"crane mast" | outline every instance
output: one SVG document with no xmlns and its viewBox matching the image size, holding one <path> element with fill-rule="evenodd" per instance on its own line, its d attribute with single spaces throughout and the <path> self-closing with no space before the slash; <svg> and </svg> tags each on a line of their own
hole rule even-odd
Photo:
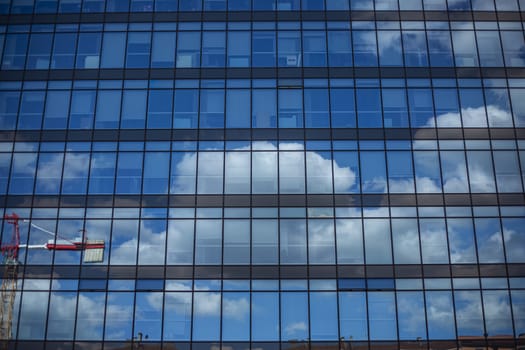
<svg viewBox="0 0 525 350">
<path fill-rule="evenodd" d="M 16 213 L 4 216 L 5 222 L 13 226 L 13 231 L 9 243 L 2 244 L 0 248 L 3 258 L 4 269 L 2 279 L 1 289 L 0 314 L 0 350 L 8 350 L 9 342 L 13 336 L 13 314 L 18 276 L 18 254 L 20 248 L 33 249 L 43 249 L 60 251 L 64 250 L 71 251 L 83 251 L 83 261 L 87 263 L 103 262 L 103 254 L 105 246 L 104 240 L 89 240 L 83 235 L 80 240 L 74 241 L 60 237 L 54 233 L 20 218 Z M 38 230 L 53 236 L 53 239 L 44 244 L 36 245 L 20 244 L 20 232 L 19 221 L 25 222 L 29 222 L 29 225 Z"/>
<path fill-rule="evenodd" d="M 4 259 L 4 272 L 2 280 L 1 291 L 0 316 L 0 339 L 2 339 L 2 349 L 7 350 L 8 342 L 12 337 L 12 324 L 14 304 L 16 293 L 16 285 L 18 277 L 18 256 L 20 239 L 19 222 L 20 218 L 14 213 L 10 215 L 5 215 L 5 219 L 7 223 L 13 225 L 13 233 L 9 244 L 3 245 L 1 248 Z"/>
</svg>

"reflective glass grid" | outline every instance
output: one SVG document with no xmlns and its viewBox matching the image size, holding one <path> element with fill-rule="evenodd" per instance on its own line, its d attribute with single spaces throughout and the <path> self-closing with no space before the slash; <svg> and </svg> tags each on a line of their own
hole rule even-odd
<svg viewBox="0 0 525 350">
<path fill-rule="evenodd" d="M 36 70 L 59 69 L 136 68 L 296 67 L 430 67 L 525 67 L 523 53 L 525 46 L 522 22 L 488 22 L 392 21 L 383 22 L 363 21 L 342 22 L 288 21 L 281 22 L 210 22 L 146 23 L 66 24 L 44 24 L 4 26 L 0 38 L 0 45 L 3 49 L 2 70 L 32 69 Z"/>
<path fill-rule="evenodd" d="M 18 346 L 36 350 L 44 339 L 50 342 L 45 348 L 72 349 L 74 344 L 51 341 L 76 341 L 75 348 L 104 349 L 158 347 L 159 341 L 180 342 L 176 348 L 216 348 L 216 341 L 235 349 L 306 349 L 317 346 L 342 350 L 372 347 L 449 349 L 458 346 L 515 348 L 514 339 L 525 333 L 525 281 L 510 270 L 524 262 L 524 209 L 520 207 L 420 207 L 226 208 L 7 208 L 47 230 L 72 238 L 85 228 L 90 238 L 107 242 L 103 267 L 252 266 L 420 266 L 478 265 L 480 276 L 444 278 L 357 278 L 220 280 L 188 279 L 50 279 L 45 274 L 20 278 L 15 306 L 15 338 L 36 341 Z M 523 193 L 523 154 L 521 141 L 493 140 L 304 141 L 150 142 L 2 142 L 0 186 L 9 198 L 33 195 L 191 194 L 418 193 Z M 249 82 L 191 81 L 159 82 L 34 82 L 5 84 L 2 93 L 1 130 L 193 128 L 267 128 L 510 127 L 523 125 L 520 81 L 381 81 L 372 79 L 340 82 L 327 81 Z M 316 22 L 253 23 L 213 23 L 159 24 L 102 25 L 12 26 L 3 29 L 2 69 L 190 68 L 199 67 L 350 67 L 355 66 L 522 67 L 523 34 L 520 22 L 354 22 L 351 29 L 348 23 Z M 360 1 L 227 1 L 110 1 L 68 0 L 52 1 L 2 0 L 0 12 L 25 13 L 140 11 L 261 10 L 398 10 L 447 10 L 446 0 Z M 29 266 L 64 267 L 81 265 L 81 253 L 22 251 L 21 260 Z M 517 0 L 448 1 L 448 10 L 518 11 Z M 48 239 L 43 232 L 22 223 L 22 241 L 40 245 Z M 2 242 L 10 239 L 11 226 L 2 222 Z M 239 100 L 248 101 L 239 113 L 234 107 Z M 503 265 L 504 272 L 480 271 Z M 191 113 L 190 121 L 176 117 Z M 233 48 L 236 39 L 245 46 Z M 189 107 L 177 108 L 190 99 Z"/>
<path fill-rule="evenodd" d="M 22 244 L 41 245 L 52 239 L 45 231 L 59 232 L 59 239 L 76 239 L 84 229 L 89 239 L 105 240 L 106 245 L 103 265 L 228 265 L 232 266 L 251 265 L 347 265 L 481 264 L 525 263 L 524 249 L 525 245 L 525 207 L 496 206 L 448 207 L 376 207 L 352 208 L 347 207 L 215 208 L 134 208 L 44 208 L 34 208 L 32 212 L 25 208 L 7 208 L 6 213 L 16 212 L 31 221 L 36 227 L 23 222 L 20 231 Z M 81 252 L 58 251 L 54 254 L 44 250 L 21 250 L 19 260 L 26 265 L 80 265 Z M 4 221 L 3 244 L 10 242 L 12 226 Z"/>
<path fill-rule="evenodd" d="M 525 2 L 521 0 L 400 0 L 398 5 L 398 0 L 278 0 L 159 0 L 14 0 L 0 0 L 0 13 L 24 14 L 37 13 L 75 13 L 82 12 L 86 13 L 101 12 L 140 12 L 191 11 L 251 11 L 296 11 L 300 10 L 307 11 L 338 10 L 376 10 L 380 11 L 387 10 L 444 10 L 459 11 L 464 10 L 485 11 L 516 11 L 525 9 Z"/>
<path fill-rule="evenodd" d="M 309 141 L 305 144 L 300 141 L 279 142 L 265 141 L 237 141 L 225 142 L 147 142 L 145 150 L 143 142 L 113 142 L 41 143 L 39 153 L 36 143 L 16 143 L 14 149 L 10 143 L 2 144 L 4 151 L 0 153 L 0 194 L 20 195 L 127 194 L 301 194 L 361 193 L 366 194 L 400 193 L 522 193 L 523 189 L 525 152 L 512 140 L 492 141 L 481 140 L 457 141 L 399 141 L 333 141 L 333 149 L 330 141 Z"/>
<path fill-rule="evenodd" d="M 116 129 L 149 129 L 296 128 L 439 128 L 525 127 L 525 81 L 521 79 L 459 79 L 381 79 L 306 79 L 202 80 L 181 80 L 168 80 L 132 80 L 76 81 L 24 82 L 5 82 L 0 84 L 0 126 L 3 130 Z"/>
<path fill-rule="evenodd" d="M 144 343 L 159 341 L 195 341 L 254 342 L 253 346 L 278 350 L 278 344 L 265 346 L 256 342 L 287 342 L 282 348 L 294 347 L 298 343 L 307 348 L 309 340 L 315 342 L 355 342 L 399 339 L 413 342 L 427 349 L 427 338 L 435 340 L 461 338 L 467 340 L 488 338 L 490 343 L 508 349 L 513 348 L 513 343 L 504 337 L 523 330 L 523 309 L 525 294 L 523 278 L 510 279 L 510 290 L 503 278 L 458 278 L 454 279 L 423 279 L 255 280 L 150 280 L 75 280 L 56 279 L 50 280 L 27 279 L 19 287 L 17 309 L 21 319 L 16 328 L 19 339 L 76 340 L 129 341 L 138 330 L 149 338 Z M 436 342 L 432 348 L 445 349 L 444 345 L 455 342 Z M 242 348 L 249 348 L 249 344 L 236 344 Z M 49 300 L 49 305 L 38 300 Z M 83 320 L 75 325 L 74 319 Z M 510 320 L 513 313 L 515 324 Z M 366 285 L 370 291 L 363 291 Z M 41 306 L 37 311 L 35 305 Z"/>
</svg>

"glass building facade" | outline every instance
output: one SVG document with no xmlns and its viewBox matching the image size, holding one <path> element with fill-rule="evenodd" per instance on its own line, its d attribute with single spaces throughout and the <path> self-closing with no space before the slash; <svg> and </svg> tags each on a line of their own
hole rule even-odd
<svg viewBox="0 0 525 350">
<path fill-rule="evenodd" d="M 105 242 L 104 262 L 86 263 L 81 252 L 20 249 L 11 335 L 0 341 L 7 349 L 36 350 L 178 349 L 191 350 L 525 349 L 525 0 L 0 0 L 0 215 L 20 215 L 21 244 L 38 245 L 82 235 Z M 11 242 L 13 225 L 7 220 L 0 221 L 3 245 Z"/>
</svg>

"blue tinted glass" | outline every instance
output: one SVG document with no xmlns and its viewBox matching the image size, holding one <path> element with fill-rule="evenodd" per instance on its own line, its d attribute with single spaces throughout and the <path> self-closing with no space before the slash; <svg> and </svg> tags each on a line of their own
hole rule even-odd
<svg viewBox="0 0 525 350">
<path fill-rule="evenodd" d="M 20 111 L 18 117 L 18 129 L 37 129 L 41 128 L 44 105 L 45 93 L 42 91 L 35 91 L 33 92 L 24 92 L 22 95 L 22 102 L 20 107 Z"/>
</svg>

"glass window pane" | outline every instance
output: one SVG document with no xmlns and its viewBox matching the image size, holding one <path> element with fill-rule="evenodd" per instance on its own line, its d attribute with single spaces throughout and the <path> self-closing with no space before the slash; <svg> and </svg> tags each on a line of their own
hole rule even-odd
<svg viewBox="0 0 525 350">
<path fill-rule="evenodd" d="M 454 55 L 456 66 L 478 66 L 478 56 L 476 47 L 476 43 L 474 35 L 474 31 L 462 30 L 464 31 L 452 31 L 452 36 L 454 48 Z"/>
<path fill-rule="evenodd" d="M 88 178 L 89 162 L 90 155 L 87 153 L 72 153 L 68 152 L 65 156 L 64 164 L 64 168 L 62 176 L 62 193 L 67 194 L 86 194 Z"/>
<path fill-rule="evenodd" d="M 93 153 L 91 157 L 91 167 L 90 172 L 89 193 L 91 194 L 109 194 L 113 193 L 114 187 L 115 176 L 116 154 L 108 152 L 102 153 Z"/>
<path fill-rule="evenodd" d="M 22 101 L 20 106 L 20 110 L 18 114 L 18 129 L 41 129 L 43 111 L 44 111 L 45 92 L 41 91 L 25 91 L 22 95 Z M 10 118 L 6 117 L 6 121 Z"/>
<path fill-rule="evenodd" d="M 176 32 L 154 32 L 153 36 L 151 54 L 151 68 L 173 68 L 175 65 Z"/>
<path fill-rule="evenodd" d="M 303 127 L 303 94 L 302 90 L 296 89 L 279 89 L 279 128 L 299 128 Z"/>
<path fill-rule="evenodd" d="M 349 174 L 348 169 L 342 168 L 332 161 L 330 152 L 312 152 L 310 151 L 306 153 L 307 191 L 309 193 L 333 193 L 332 174 L 333 172 L 338 174 L 342 173 Z M 332 172 L 332 163 L 334 167 Z"/>
<path fill-rule="evenodd" d="M 11 34 L 6 36 L 3 53 L 2 69 L 10 70 L 13 69 L 23 69 L 25 65 L 27 46 L 28 48 L 29 34 Z"/>
<path fill-rule="evenodd" d="M 53 38 L 51 34 L 32 34 L 29 44 L 27 61 L 26 62 L 26 69 L 48 69 L 50 64 L 50 57 L 52 45 L 52 40 Z"/>
<path fill-rule="evenodd" d="M 304 219 L 282 219 L 280 222 L 280 264 L 306 264 L 307 253 L 306 252 L 306 223 Z"/>
<path fill-rule="evenodd" d="M 278 224 L 277 220 L 257 220 L 252 221 L 252 264 L 278 264 Z"/>
<path fill-rule="evenodd" d="M 277 101 L 276 92 L 273 90 L 265 90 L 253 89 L 252 92 L 252 126 L 255 128 L 277 128 Z M 525 115 L 524 118 L 525 121 Z"/>
<path fill-rule="evenodd" d="M 163 340 L 169 340 L 186 341 L 190 340 L 192 319 L 192 296 L 191 292 L 170 292 L 165 293 L 164 302 L 164 319 Z M 184 290 L 188 287 L 180 285 L 180 286 Z"/>
<path fill-rule="evenodd" d="M 166 263 L 169 265 L 187 265 L 193 263 L 194 226 L 194 220 L 169 220 L 168 224 L 167 241 L 167 252 Z M 188 312 L 192 310 L 187 310 Z"/>
<path fill-rule="evenodd" d="M 357 89 L 357 95 L 358 127 L 361 128 L 378 128 L 382 127 L 382 107 L 380 93 L 379 89 Z"/>
<path fill-rule="evenodd" d="M 392 193 L 414 193 L 414 177 L 412 167 L 412 157 L 411 152 L 405 151 L 387 151 L 389 191 Z"/>
<path fill-rule="evenodd" d="M 200 152 L 198 159 L 198 169 L 197 188 L 199 194 L 215 194 L 223 192 L 223 166 L 224 168 L 223 160 L 224 154 L 221 152 Z"/>
<path fill-rule="evenodd" d="M 476 31 L 477 42 L 479 54 L 480 62 L 481 67 L 495 67 L 503 65 L 503 58 L 501 50 L 501 46 L 499 33 L 496 31 Z M 523 36 L 522 39 L 523 42 Z"/>
<path fill-rule="evenodd" d="M 126 37 L 126 33 L 114 32 L 105 32 L 104 35 L 102 47 L 101 68 L 121 68 L 124 66 L 125 50 Z M 89 61 L 90 68 L 96 68 L 94 62 L 92 61 L 96 61 L 96 58 L 90 58 Z M 88 63 L 88 57 L 86 57 L 85 62 L 86 66 Z M 78 58 L 77 60 L 77 67 L 78 65 Z"/>
<path fill-rule="evenodd" d="M 327 67 L 327 59 L 326 36 L 326 32 L 322 31 L 303 31 L 303 66 L 308 67 Z M 322 4 L 322 1 L 308 0 L 318 4 Z"/>
<path fill-rule="evenodd" d="M 202 45 L 202 67 L 225 67 L 225 54 L 226 40 L 224 32 L 216 31 L 218 32 L 203 32 Z"/>
<path fill-rule="evenodd" d="M 463 336 L 467 335 L 472 336 L 483 336 L 484 333 L 482 309 L 480 291 L 454 291 L 457 331 L 459 336 Z"/>
<path fill-rule="evenodd" d="M 102 33 L 79 33 L 78 44 L 76 56 L 76 68 L 80 68 L 93 69 L 99 68 L 100 60 L 100 49 L 102 38 Z"/>
<path fill-rule="evenodd" d="M 351 40 L 350 31 L 346 30 L 347 31 L 339 30 L 338 31 L 332 30 L 327 31 L 328 49 L 328 60 L 329 66 L 334 67 L 348 67 L 352 66 L 352 44 Z M 348 7 L 348 0 L 340 1 L 345 3 L 338 6 Z M 330 5 L 330 0 L 327 3 L 328 8 Z M 334 6 L 337 6 L 335 3 Z"/>
<path fill-rule="evenodd" d="M 70 91 L 48 91 L 46 101 L 46 106 L 44 116 L 44 129 L 66 129 L 68 119 L 69 111 Z"/>
<path fill-rule="evenodd" d="M 407 97 L 404 89 L 382 89 L 382 98 L 384 118 L 384 127 L 394 127 L 399 128 L 404 127 L 408 127 L 409 123 L 408 118 Z"/>
<path fill-rule="evenodd" d="M 399 337 L 400 340 L 417 340 L 426 339 L 426 328 L 425 306 L 422 292 L 397 292 L 397 298 Z"/>
<path fill-rule="evenodd" d="M 505 246 L 505 251 L 507 259 L 507 262 L 512 263 L 525 262 L 525 219 L 521 218 L 503 218 L 502 220 L 504 240 Z"/>
<path fill-rule="evenodd" d="M 174 114 L 173 127 L 180 129 L 196 128 L 197 126 L 199 105 L 199 90 L 190 90 L 176 89 L 174 97 Z"/>
<path fill-rule="evenodd" d="M 252 293 L 251 306 L 251 337 L 252 341 L 274 341 L 279 340 L 279 293 L 261 292 Z M 293 328 L 288 330 L 293 332 Z"/>
<path fill-rule="evenodd" d="M 394 260 L 396 264 L 419 264 L 421 260 L 420 253 L 420 246 L 417 221 L 414 219 L 392 219 L 391 226 L 392 224 L 392 235 L 394 255 Z"/>
<path fill-rule="evenodd" d="M 250 65 L 251 41 L 250 32 L 246 32 L 228 31 L 228 67 L 249 67 Z"/>
<path fill-rule="evenodd" d="M 335 292 L 310 292 L 309 304 L 310 306 L 310 322 L 311 334 L 310 339 L 314 341 L 335 340 L 338 338 L 337 305 L 337 296 Z"/>
<path fill-rule="evenodd" d="M 353 31 L 353 41 L 354 63 L 355 66 L 378 66 L 377 59 L 378 55 L 377 54 L 376 33 L 373 31 Z M 352 3 L 352 7 L 354 7 L 355 0 Z"/>
<path fill-rule="evenodd" d="M 221 264 L 222 260 L 222 235 L 221 222 L 217 220 L 197 220 L 196 228 L 195 249 L 195 263 L 199 265 Z"/>
<path fill-rule="evenodd" d="M 76 42 L 77 35 L 70 33 L 55 33 L 53 52 L 51 62 L 50 69 L 70 69 L 74 67 L 75 56 Z"/>
<path fill-rule="evenodd" d="M 454 315 L 454 307 L 451 292 L 443 291 L 427 291 L 425 294 L 427 314 L 428 332 L 429 339 L 453 339 L 456 337 Z"/>
<path fill-rule="evenodd" d="M 308 315 L 308 295 L 304 292 L 283 292 L 281 295 L 281 340 L 286 341 L 297 339 L 305 339 L 309 338 Z"/>
<path fill-rule="evenodd" d="M 196 184 L 196 168 L 197 158 L 196 153 L 186 152 L 175 152 L 177 153 L 172 153 L 171 168 L 170 193 L 194 193 Z"/>
<path fill-rule="evenodd" d="M 329 109 L 328 92 L 326 89 L 304 89 L 305 126 L 308 128 L 328 128 L 330 125 Z"/>
<path fill-rule="evenodd" d="M 78 309 L 76 317 L 83 320 L 83 322 L 77 322 L 76 327 L 75 338 L 79 340 L 94 340 L 101 339 L 104 329 L 104 321 L 105 303 L 106 297 L 104 292 L 80 292 L 78 298 L 80 302 L 78 304 Z"/>
<path fill-rule="evenodd" d="M 145 152 L 144 167 L 144 175 L 142 192 L 146 194 L 163 194 L 168 193 L 169 162 L 169 153 L 165 152 Z"/>
<path fill-rule="evenodd" d="M 132 338 L 133 313 L 134 297 L 134 293 L 110 292 L 107 299 L 105 331 L 104 333 L 105 339 L 112 340 L 128 340 Z"/>
<path fill-rule="evenodd" d="M 13 156 L 13 161 L 11 171 L 11 175 L 9 187 L 9 194 L 31 194 L 33 191 L 33 187 L 36 168 L 36 154 L 28 153 L 15 153 Z"/>
<path fill-rule="evenodd" d="M 470 186 L 472 192 L 495 192 L 496 190 L 494 180 L 494 174 L 491 154 L 487 151 L 467 151 L 467 157 L 469 174 Z"/>
<path fill-rule="evenodd" d="M 224 90 L 213 90 L 201 90 L 200 94 L 200 117 L 199 124 L 201 128 L 224 128 Z"/>
<path fill-rule="evenodd" d="M 335 247 L 334 224 L 333 220 L 329 219 L 310 219 L 308 222 L 308 256 L 310 264 L 335 264 Z"/>
<path fill-rule="evenodd" d="M 250 222 L 247 220 L 224 220 L 224 264 L 250 264 Z"/>
<path fill-rule="evenodd" d="M 388 220 L 380 219 L 364 219 L 364 226 L 365 254 L 367 264 L 392 264 L 392 251 L 390 233 L 390 224 Z"/>
<path fill-rule="evenodd" d="M 123 98 L 123 105 L 121 123 L 121 128 L 131 128 L 133 129 L 144 128 L 145 123 L 146 111 L 146 104 L 147 96 L 146 91 L 134 90 L 125 90 Z"/>
<path fill-rule="evenodd" d="M 396 329 L 397 329 L 396 322 L 396 309 L 394 297 L 394 293 L 386 292 L 368 292 L 368 299 L 369 324 L 370 328 L 370 338 L 374 340 L 392 340 L 397 338 Z"/>
<path fill-rule="evenodd" d="M 250 90 L 232 89 L 228 89 L 226 99 L 226 128 L 250 128 Z"/>
<path fill-rule="evenodd" d="M 134 152 L 127 153 L 120 153 L 118 159 L 116 186 L 115 192 L 123 194 L 136 194 L 141 192 L 142 176 L 142 170 L 143 166 L 142 161 L 142 153 Z"/>
<path fill-rule="evenodd" d="M 249 293 L 241 293 L 225 292 L 223 296 L 222 323 L 222 341 L 250 341 L 250 297 Z"/>
<path fill-rule="evenodd" d="M 250 169 L 249 165 L 250 163 L 250 153 L 246 152 L 240 152 L 227 152 L 225 160 L 225 193 L 250 193 Z"/>
<path fill-rule="evenodd" d="M 390 31 L 385 31 L 377 30 L 377 37 L 379 53 L 379 60 L 381 66 L 402 66 L 403 62 L 402 51 L 401 39 L 401 35 L 399 31 L 389 30 Z"/>
<path fill-rule="evenodd" d="M 386 170 L 386 165 L 384 152 L 366 151 L 362 151 L 360 159 L 360 165 L 362 181 L 362 191 L 365 193 L 384 193 L 387 187 Z"/>
<path fill-rule="evenodd" d="M 17 328 L 18 330 L 18 339 L 37 340 L 44 340 L 45 335 L 47 312 L 48 305 L 39 301 L 44 300 L 48 300 L 49 296 L 49 292 L 33 292 L 25 291 L 21 304 L 19 324 Z"/>
<path fill-rule="evenodd" d="M 15 129 L 17 122 L 17 117 L 19 105 L 20 93 L 18 92 L 0 92 L 0 128 L 4 130 L 10 130 Z"/>
<path fill-rule="evenodd" d="M 428 31 L 427 36 L 430 59 L 431 66 L 442 67 L 449 67 L 454 65 L 451 41 L 450 38 L 450 33 L 447 31 Z"/>
<path fill-rule="evenodd" d="M 482 263 L 500 263 L 504 261 L 502 238 L 502 236 L 499 219 L 491 218 L 475 218 L 475 225 L 479 262 Z"/>
<path fill-rule="evenodd" d="M 446 193 L 463 193 L 468 192 L 468 184 L 466 166 L 465 157 L 463 151 L 440 151 L 443 182 L 443 188 Z"/>
<path fill-rule="evenodd" d="M 447 241 L 445 223 L 443 219 L 420 219 L 420 231 L 421 241 L 422 259 L 424 264 L 445 264 L 449 262 L 447 247 Z"/>
<path fill-rule="evenodd" d="M 220 326 L 221 294 L 217 292 L 197 292 L 194 294 L 193 315 L 193 340 L 204 341 L 216 341 L 220 340 Z"/>
<path fill-rule="evenodd" d="M 151 33 L 142 32 L 134 33 L 132 32 L 128 34 L 128 38 L 126 56 L 126 68 L 148 68 L 150 61 L 150 56 L 151 48 L 150 50 L 151 40 Z"/>
<path fill-rule="evenodd" d="M 474 237 L 474 231 L 473 224 L 471 219 L 453 219 L 449 218 L 447 221 L 448 235 L 450 254 L 451 263 L 477 263 L 476 248 Z"/>
<path fill-rule="evenodd" d="M 252 67 L 274 67 L 276 62 L 276 43 L 275 32 L 269 31 L 254 31 L 252 37 Z M 270 3 L 266 0 L 262 0 L 268 3 Z"/>
<path fill-rule="evenodd" d="M 179 32 L 177 38 L 177 53 L 176 68 L 183 68 L 200 67 L 200 46 L 201 48 L 200 32 Z"/>
<path fill-rule="evenodd" d="M 281 151 L 279 154 L 279 188 L 281 193 L 305 193 L 305 163 L 304 154 L 302 151 L 288 152 Z M 290 147 L 296 148 L 296 145 L 290 143 Z"/>
<path fill-rule="evenodd" d="M 405 65 L 408 66 L 414 66 L 421 67 L 428 66 L 428 62 L 427 43 L 426 36 L 424 31 L 405 31 L 404 29 L 402 38 L 403 42 Z"/>
</svg>

